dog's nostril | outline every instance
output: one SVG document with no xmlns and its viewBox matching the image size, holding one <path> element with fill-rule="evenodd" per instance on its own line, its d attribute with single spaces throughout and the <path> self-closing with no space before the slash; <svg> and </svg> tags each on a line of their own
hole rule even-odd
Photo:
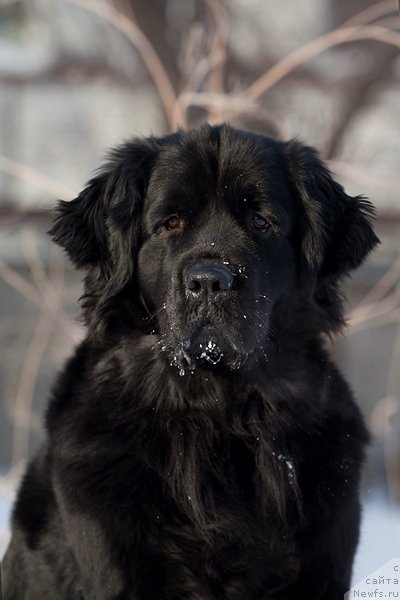
<svg viewBox="0 0 400 600">
<path fill-rule="evenodd" d="M 220 281 L 216 280 L 217 281 L 213 281 L 211 287 L 212 291 L 215 292 L 221 291 L 221 286 Z"/>
<path fill-rule="evenodd" d="M 188 289 L 193 292 L 200 292 L 202 288 L 201 282 L 197 280 L 193 280 L 189 282 Z"/>
</svg>

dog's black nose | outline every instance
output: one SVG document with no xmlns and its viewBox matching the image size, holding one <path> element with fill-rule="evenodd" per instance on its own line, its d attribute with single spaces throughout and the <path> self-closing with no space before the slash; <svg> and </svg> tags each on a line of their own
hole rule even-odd
<svg viewBox="0 0 400 600">
<path fill-rule="evenodd" d="M 187 269 L 185 277 L 185 287 L 187 292 L 191 295 L 200 299 L 203 296 L 211 300 L 215 300 L 219 296 L 230 291 L 233 287 L 234 275 L 226 268 L 213 265 L 196 265 Z"/>
</svg>

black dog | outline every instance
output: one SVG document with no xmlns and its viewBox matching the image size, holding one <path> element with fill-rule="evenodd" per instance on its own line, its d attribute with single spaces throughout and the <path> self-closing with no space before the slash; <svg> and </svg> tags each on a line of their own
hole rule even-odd
<svg viewBox="0 0 400 600">
<path fill-rule="evenodd" d="M 5 600 L 342 600 L 349 586 L 359 527 L 359 476 L 368 435 L 350 390 L 324 350 L 324 339 L 342 327 L 342 305 L 337 283 L 361 262 L 378 241 L 371 228 L 372 207 L 365 199 L 348 197 L 311 148 L 294 141 L 284 143 L 224 126 L 205 126 L 196 130 L 129 142 L 112 152 L 108 163 L 73 202 L 61 202 L 51 234 L 78 267 L 86 271 L 83 310 L 88 334 L 57 381 L 47 413 L 47 439 L 25 475 L 13 513 L 13 536 L 4 562 Z"/>
</svg>

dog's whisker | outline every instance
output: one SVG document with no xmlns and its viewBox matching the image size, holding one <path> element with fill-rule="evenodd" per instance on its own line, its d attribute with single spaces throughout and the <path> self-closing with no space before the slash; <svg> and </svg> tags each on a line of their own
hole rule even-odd
<svg viewBox="0 0 400 600">
<path fill-rule="evenodd" d="M 147 319 L 148 324 L 164 310 L 166 310 L 166 304 L 162 304 L 164 305 L 159 309 L 156 311 L 152 313 L 149 313 L 149 317 Z"/>
</svg>

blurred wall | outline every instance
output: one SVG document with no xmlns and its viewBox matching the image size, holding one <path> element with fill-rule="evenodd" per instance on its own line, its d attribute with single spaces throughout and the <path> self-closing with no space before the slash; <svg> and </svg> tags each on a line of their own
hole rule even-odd
<svg viewBox="0 0 400 600">
<path fill-rule="evenodd" d="M 54 374 L 83 334 L 76 314 L 81 280 L 58 249 L 50 245 L 46 235 L 56 198 L 72 199 L 109 147 L 133 135 L 164 134 L 179 125 L 194 126 L 206 120 L 213 122 L 228 120 L 234 125 L 286 139 L 296 135 L 316 147 L 350 194 L 365 193 L 378 208 L 377 229 L 383 243 L 347 285 L 349 320 L 347 332 L 332 349 L 355 390 L 374 436 L 366 476 L 366 490 L 378 487 L 400 501 L 400 420 L 399 416 L 400 318 L 399 202 L 400 160 L 400 28 L 396 1 L 294 0 L 236 0 L 221 2 L 217 0 L 115 0 L 0 0 L 0 387 L 0 495 L 11 498 L 24 463 L 41 440 L 41 418 Z"/>
</svg>

